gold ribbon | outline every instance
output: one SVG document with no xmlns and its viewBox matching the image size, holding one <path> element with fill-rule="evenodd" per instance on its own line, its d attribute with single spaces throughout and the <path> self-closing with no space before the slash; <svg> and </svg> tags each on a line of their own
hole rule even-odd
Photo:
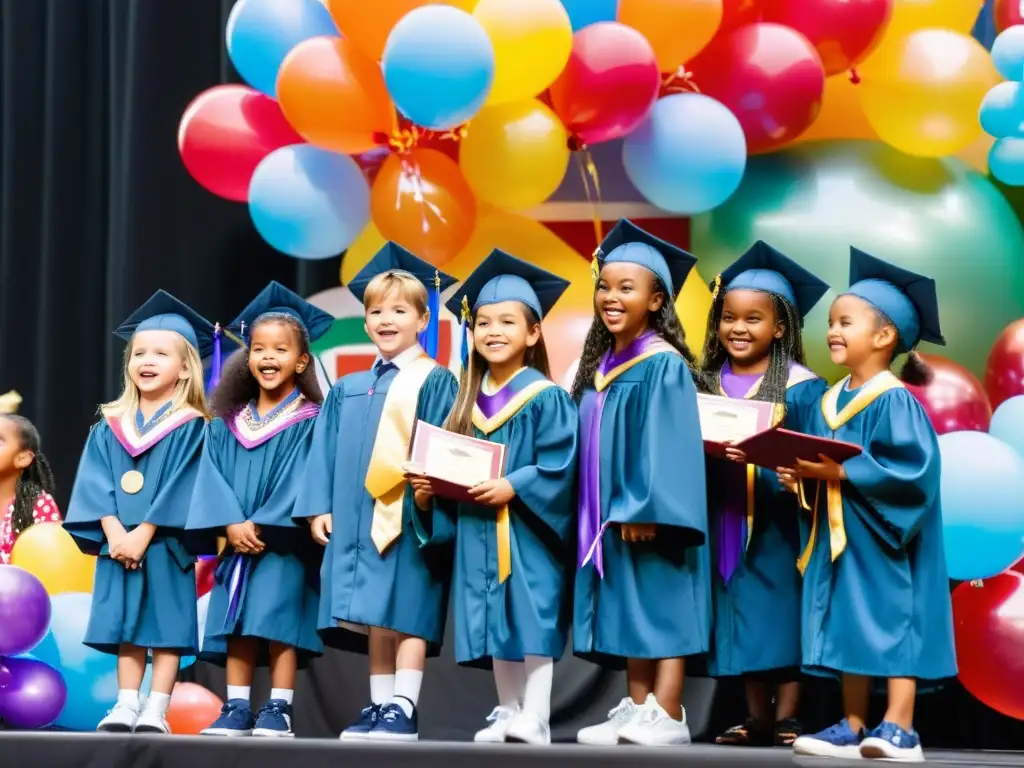
<svg viewBox="0 0 1024 768">
<path fill-rule="evenodd" d="M 603 239 L 603 225 L 599 207 L 602 198 L 598 170 L 590 152 L 586 147 L 581 147 L 578 151 L 574 153 L 588 203 L 591 209 L 596 241 L 599 247 Z"/>
<path fill-rule="evenodd" d="M 747 494 L 746 516 L 747 528 L 747 533 L 744 548 L 744 552 L 749 546 L 754 528 L 755 510 L 755 502 L 756 482 L 758 469 L 756 465 L 750 464 L 746 464 Z"/>
<path fill-rule="evenodd" d="M 833 564 L 845 550 L 847 542 L 843 516 L 843 502 L 840 481 L 826 481 L 826 498 L 831 558 Z M 818 504 L 820 493 L 820 480 L 816 485 L 815 500 L 812 512 L 812 524 L 810 536 L 807 544 L 797 563 L 798 570 L 803 576 L 810 561 L 816 541 L 818 522 Z M 801 481 L 799 485 L 799 495 L 802 506 L 806 504 L 806 499 Z"/>
<path fill-rule="evenodd" d="M 511 572 L 510 514 L 508 505 L 504 505 L 498 510 L 496 520 L 496 529 L 498 572 L 498 584 L 505 583 Z"/>
</svg>

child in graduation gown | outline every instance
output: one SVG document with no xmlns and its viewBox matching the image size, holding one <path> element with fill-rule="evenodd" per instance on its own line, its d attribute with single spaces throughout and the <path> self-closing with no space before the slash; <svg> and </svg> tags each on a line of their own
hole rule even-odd
<svg viewBox="0 0 1024 768">
<path fill-rule="evenodd" d="M 397 245 L 389 242 L 348 285 L 365 307 L 365 327 L 379 354 L 371 370 L 342 377 L 328 394 L 314 430 L 313 446 L 294 516 L 310 518 L 313 537 L 325 546 L 321 576 L 319 626 L 326 645 L 369 654 L 371 702 L 341 736 L 343 740 L 411 741 L 418 739 L 417 705 L 426 657 L 436 655 L 443 640 L 451 566 L 451 526 L 413 528 L 413 493 L 403 473 L 413 426 L 417 419 L 440 426 L 454 401 L 458 383 L 453 374 L 432 359 L 423 346 L 436 347 L 439 294 L 455 281 Z"/>
<path fill-rule="evenodd" d="M 462 311 L 464 321 L 471 322 L 472 349 L 462 376 L 458 399 L 445 426 L 452 431 L 506 446 L 504 476 L 477 484 L 470 491 L 475 503 L 459 503 L 453 592 L 457 663 L 493 668 L 499 703 L 488 719 L 491 724 L 476 734 L 476 742 L 550 743 L 550 702 L 554 662 L 565 650 L 569 622 L 570 550 L 573 523 L 578 424 L 575 406 L 567 392 L 551 382 L 540 322 L 569 285 L 567 281 L 496 249 L 469 277 L 448 304 L 453 313 Z M 431 493 L 429 482 L 413 479 L 419 491 Z"/>
<path fill-rule="evenodd" d="M 739 448 L 728 449 L 732 462 L 708 457 L 708 487 L 713 569 L 713 627 L 709 671 L 714 677 L 743 676 L 749 712 L 746 722 L 725 730 L 716 743 L 745 746 L 790 746 L 800 733 L 797 713 L 799 698 L 801 579 L 796 567 L 800 541 L 795 498 L 781 489 L 775 472 L 747 464 Z M 775 403 L 775 422 L 797 432 L 809 409 L 817 406 L 827 384 L 805 367 L 801 328 L 804 318 L 828 290 L 827 284 L 760 240 L 718 277 L 710 311 L 698 387 L 709 394 Z"/>
<path fill-rule="evenodd" d="M 913 350 L 920 340 L 943 345 L 934 281 L 851 248 L 851 286 L 830 306 L 828 340 L 832 360 L 851 372 L 826 393 L 803 427 L 810 434 L 858 444 L 864 452 L 840 464 L 825 459 L 779 470 L 784 483 L 798 492 L 805 510 L 804 550 L 798 563 L 803 576 L 803 666 L 810 672 L 842 675 L 845 718 L 818 734 L 799 737 L 793 746 L 797 755 L 880 758 L 923 761 L 920 739 L 912 727 L 917 680 L 938 680 L 956 676 L 951 604 L 943 541 L 940 501 L 940 456 L 936 434 L 923 407 L 889 370 L 894 355 L 910 352 L 902 379 L 914 384 L 925 383 L 928 370 Z M 888 705 L 881 724 L 865 733 L 871 678 L 888 679 Z"/>
<path fill-rule="evenodd" d="M 291 519 L 312 441 L 314 420 L 323 401 L 309 345 L 331 328 L 334 318 L 274 281 L 262 291 L 232 324 L 248 343 L 229 358 L 212 397 L 213 420 L 204 447 L 188 519 L 188 528 L 227 537 L 228 546 L 221 554 L 210 599 L 201 659 L 226 666 L 227 696 L 220 716 L 202 734 L 229 736 L 292 736 L 291 707 L 297 667 L 323 650 L 317 631 L 318 597 L 316 571 L 319 553 L 304 527 Z M 256 663 L 269 663 L 272 690 L 269 698 L 254 717 L 249 696 Z"/>
<path fill-rule="evenodd" d="M 158 291 L 116 330 L 116 335 L 128 342 L 124 360 L 124 390 L 118 399 L 101 407 L 102 419 L 91 429 L 78 470 L 64 525 L 84 553 L 98 555 L 90 616 L 83 642 L 95 649 L 118 656 L 118 697 L 113 709 L 98 725 L 98 731 L 170 733 L 165 717 L 182 655 L 194 655 L 198 647 L 195 562 L 186 545 L 185 527 L 209 413 L 204 392 L 202 359 L 211 352 L 215 327 L 165 291 Z M 140 714 L 140 688 L 151 649 L 153 669 L 151 691 Z"/>
<path fill-rule="evenodd" d="M 580 402 L 581 439 L 578 549 L 573 630 L 575 654 L 613 669 L 627 669 L 629 693 L 603 723 L 579 731 L 578 742 L 606 746 L 625 741 L 643 745 L 683 745 L 691 742 L 681 699 L 686 657 L 708 652 L 711 614 L 705 464 L 695 388 L 686 343 L 672 302 L 696 260 L 693 256 L 622 219 L 605 239 L 596 255 L 595 317 L 572 390 Z"/>
<path fill-rule="evenodd" d="M 40 435 L 35 425 L 24 416 L 0 411 L 0 565 L 9 564 L 14 546 L 19 536 L 36 523 L 61 522 L 60 511 L 52 495 L 55 491 L 55 481 L 49 462 L 40 449 Z"/>
</svg>

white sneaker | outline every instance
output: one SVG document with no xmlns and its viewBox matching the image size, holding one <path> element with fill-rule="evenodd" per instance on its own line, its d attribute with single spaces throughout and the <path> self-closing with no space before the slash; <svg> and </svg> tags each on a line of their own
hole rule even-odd
<svg viewBox="0 0 1024 768">
<path fill-rule="evenodd" d="M 607 720 L 603 723 L 581 729 L 577 735 L 577 743 L 595 746 L 613 746 L 619 744 L 619 731 L 625 726 L 631 723 L 642 714 L 644 708 L 635 704 L 629 697 L 624 697 L 616 707 L 609 711 Z"/>
<path fill-rule="evenodd" d="M 474 741 L 478 743 L 505 743 L 507 733 L 513 718 L 517 715 L 517 711 L 506 707 L 498 706 L 493 709 L 487 720 L 491 724 L 475 734 Z"/>
<path fill-rule="evenodd" d="M 550 745 L 551 741 L 550 725 L 541 719 L 534 713 L 528 710 L 521 710 L 509 723 L 505 736 L 505 741 L 517 742 L 535 745 Z"/>
<path fill-rule="evenodd" d="M 681 720 L 673 720 L 658 703 L 653 694 L 648 694 L 641 717 L 620 729 L 618 735 L 620 740 L 643 746 L 660 747 L 689 745 L 691 741 L 690 733 L 686 723 L 685 710 L 683 711 Z"/>
<path fill-rule="evenodd" d="M 140 715 L 137 710 L 129 705 L 118 702 L 98 724 L 96 730 L 100 732 L 115 733 L 133 733 Z"/>
<path fill-rule="evenodd" d="M 156 707 L 144 705 L 142 711 L 135 724 L 134 732 L 137 734 L 155 734 L 166 735 L 171 733 L 170 727 L 166 719 L 165 714 Z"/>
</svg>

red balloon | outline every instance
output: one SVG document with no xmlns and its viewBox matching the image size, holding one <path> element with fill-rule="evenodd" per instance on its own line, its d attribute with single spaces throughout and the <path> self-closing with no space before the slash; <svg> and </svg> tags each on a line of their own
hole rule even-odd
<svg viewBox="0 0 1024 768">
<path fill-rule="evenodd" d="M 1024 574 L 1011 571 L 986 580 L 979 587 L 964 581 L 952 593 L 954 631 L 959 678 L 964 687 L 981 702 L 1004 715 L 1024 720 L 1024 634 Z"/>
<path fill-rule="evenodd" d="M 986 389 L 992 408 L 996 408 L 1007 399 L 1024 393 L 1024 317 L 1006 327 L 997 339 L 991 350 L 988 358 L 984 380 Z"/>
<path fill-rule="evenodd" d="M 959 431 L 987 431 L 992 415 L 992 409 L 985 391 L 980 382 L 972 373 L 962 366 L 938 355 L 922 354 L 923 358 L 934 374 L 931 382 L 924 386 L 906 386 L 923 405 L 937 434 Z"/>
<path fill-rule="evenodd" d="M 572 51 L 569 61 L 559 77 L 549 88 L 552 107 L 576 142 L 585 146 L 624 137 L 634 130 L 649 113 L 658 97 L 661 85 L 661 77 L 654 50 L 644 36 L 634 29 L 615 22 L 599 22 L 583 28 L 574 35 Z"/>
<path fill-rule="evenodd" d="M 821 108 L 825 77 L 821 59 L 813 46 L 800 33 L 777 24 L 756 23 L 741 27 L 718 37 L 688 65 L 694 83 L 702 93 L 720 101 L 736 115 L 743 128 L 750 154 L 764 153 L 778 148 L 792 141 L 815 121 Z"/>
<path fill-rule="evenodd" d="M 826 75 L 838 74 L 846 71 L 867 57 L 880 40 L 892 15 L 894 0 L 762 0 L 764 21 L 778 23 L 803 34 L 816 49 L 821 57 Z"/>
<path fill-rule="evenodd" d="M 179 151 L 186 168 L 196 181 L 210 192 L 227 199 L 240 202 L 247 201 L 250 181 L 257 166 L 270 152 L 285 146 L 304 143 L 303 139 L 291 128 L 275 100 L 246 86 L 232 84 L 215 86 L 198 95 L 185 111 L 179 126 L 178 143 Z"/>
<path fill-rule="evenodd" d="M 204 596 L 212 590 L 215 582 L 215 574 L 218 562 L 216 557 L 202 558 L 196 563 L 197 598 Z"/>
<path fill-rule="evenodd" d="M 1000 33 L 1010 27 L 1024 23 L 1024 0 L 995 0 L 993 8 L 993 16 L 997 32 Z"/>
<path fill-rule="evenodd" d="M 764 20 L 762 5 L 762 0 L 723 0 L 723 18 L 719 28 L 719 35 L 745 25 L 759 22 Z"/>
</svg>

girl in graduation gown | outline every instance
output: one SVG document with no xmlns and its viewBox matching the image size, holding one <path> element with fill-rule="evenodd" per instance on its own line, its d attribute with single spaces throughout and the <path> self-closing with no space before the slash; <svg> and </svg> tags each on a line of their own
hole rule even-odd
<svg viewBox="0 0 1024 768">
<path fill-rule="evenodd" d="M 504 477 L 479 483 L 470 490 L 475 502 L 458 504 L 454 589 L 455 661 L 468 666 L 493 667 L 499 703 L 488 718 L 490 725 L 476 734 L 476 742 L 515 741 L 536 744 L 550 744 L 550 702 L 554 659 L 560 658 L 566 646 L 569 621 L 570 549 L 573 525 L 578 423 L 575 406 L 568 393 L 551 382 L 540 321 L 568 286 L 566 281 L 496 249 L 474 272 L 447 305 L 455 313 L 464 308 L 463 321 L 471 321 L 472 347 L 461 381 L 458 399 L 446 424 L 446 429 L 505 446 Z M 421 479 L 414 481 L 429 494 L 430 484 Z"/>
<path fill-rule="evenodd" d="M 62 522 L 60 512 L 52 494 L 55 490 L 55 481 L 49 462 L 40 449 L 40 436 L 34 424 L 23 416 L 0 411 L 0 565 L 9 564 L 14 546 L 19 536 L 36 523 Z"/>
<path fill-rule="evenodd" d="M 575 653 L 611 669 L 627 669 L 629 693 L 601 724 L 579 731 L 579 743 L 611 745 L 622 740 L 644 745 L 684 745 L 691 741 L 681 701 L 685 657 L 708 652 L 711 613 L 704 455 L 690 358 L 672 301 L 696 260 L 689 254 L 623 220 L 607 236 L 596 256 L 595 320 L 588 335 L 572 392 L 580 401 L 581 440 L 578 549 L 573 630 Z"/>
<path fill-rule="evenodd" d="M 202 359 L 211 351 L 215 327 L 166 292 L 160 290 L 118 328 L 115 334 L 127 341 L 124 369 L 124 390 L 117 400 L 101 407 L 102 418 L 90 431 L 69 503 L 65 525 L 83 552 L 98 555 L 91 611 L 84 642 L 95 649 L 118 656 L 118 699 L 111 712 L 97 725 L 100 731 L 170 733 L 165 717 L 181 656 L 198 652 L 195 559 L 186 546 L 184 531 L 208 417 L 204 392 Z M 152 651 L 152 689 L 141 712 L 139 691 L 145 671 L 148 651 Z"/>
<path fill-rule="evenodd" d="M 334 318 L 274 281 L 233 322 L 249 343 L 230 357 L 212 397 L 213 421 L 204 447 L 188 520 L 188 528 L 227 537 L 228 546 L 220 555 L 210 601 L 200 659 L 227 667 L 227 697 L 220 716 L 202 734 L 231 736 L 292 736 L 291 709 L 297 667 L 323 651 L 316 628 L 318 603 L 317 579 L 318 553 L 305 528 L 291 519 L 308 457 L 314 425 L 322 398 L 309 346 L 332 326 Z M 254 716 L 249 698 L 255 664 L 269 663 L 272 689 L 269 699 Z"/>
<path fill-rule="evenodd" d="M 816 756 L 882 758 L 917 762 L 924 760 L 919 737 L 912 727 L 917 680 L 940 680 L 957 675 L 949 585 L 944 550 L 939 488 L 940 460 L 937 437 L 921 404 L 888 369 L 895 354 L 911 352 L 901 378 L 912 384 L 925 383 L 928 371 L 913 349 L 920 340 L 943 345 L 934 281 L 851 248 L 851 287 L 831 305 L 828 338 L 832 360 L 851 372 L 827 392 L 804 426 L 806 433 L 861 445 L 863 453 L 840 464 L 826 460 L 779 470 L 785 484 L 797 491 L 806 514 L 802 516 L 804 549 L 798 565 L 803 574 L 803 666 L 812 673 L 842 676 L 845 718 L 819 734 L 800 737 L 794 744 L 795 753 Z M 865 732 L 871 678 L 887 678 L 888 702 L 881 724 Z"/>
<path fill-rule="evenodd" d="M 314 429 L 313 445 L 294 516 L 311 518 L 312 536 L 324 546 L 318 626 L 327 646 L 369 654 L 371 702 L 341 735 L 342 739 L 409 741 L 418 739 L 417 705 L 426 657 L 437 655 L 443 640 L 451 566 L 452 525 L 413 525 L 414 498 L 404 474 L 412 428 L 417 419 L 439 426 L 447 416 L 458 388 L 454 375 L 424 352 L 436 353 L 439 293 L 455 281 L 394 243 L 388 243 L 348 285 L 364 304 L 367 331 L 379 352 L 371 370 L 342 377 L 328 394 Z"/>
<path fill-rule="evenodd" d="M 749 711 L 747 722 L 725 730 L 716 743 L 743 746 L 791 746 L 801 730 L 796 718 L 799 699 L 800 635 L 800 576 L 795 564 L 800 551 L 796 499 L 779 486 L 776 473 L 746 464 L 742 450 L 729 448 L 730 461 L 708 457 L 708 485 L 713 571 L 713 629 L 709 671 L 714 677 L 743 676 Z M 775 422 L 798 431 L 810 408 L 816 407 L 827 384 L 805 367 L 801 327 L 805 316 L 829 289 L 827 285 L 770 246 L 759 241 L 717 278 L 710 312 L 698 387 L 708 394 L 775 402 Z"/>
</svg>

